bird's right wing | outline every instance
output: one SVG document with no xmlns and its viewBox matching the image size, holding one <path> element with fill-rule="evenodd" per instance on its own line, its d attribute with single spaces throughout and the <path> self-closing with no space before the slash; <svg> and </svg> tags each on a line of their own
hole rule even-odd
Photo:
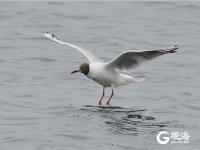
<svg viewBox="0 0 200 150">
<path fill-rule="evenodd" d="M 179 48 L 177 47 L 179 46 L 175 45 L 174 46 L 169 48 L 156 50 L 144 51 L 138 51 L 130 50 L 123 53 L 118 56 L 109 62 L 107 62 L 106 67 L 110 68 L 111 69 L 124 70 L 128 70 L 132 69 L 136 67 L 142 63 L 146 61 L 154 59 L 154 58 L 168 53 L 173 53 L 177 51 L 175 50 Z"/>
<path fill-rule="evenodd" d="M 61 41 L 53 34 L 51 34 L 47 32 L 44 33 L 44 34 L 47 38 L 60 44 L 63 44 L 76 49 L 80 52 L 88 59 L 90 63 L 97 62 L 101 61 L 92 54 L 94 53 L 92 53 L 88 50 L 86 50 L 78 46 L 74 45 L 73 44 Z"/>
</svg>

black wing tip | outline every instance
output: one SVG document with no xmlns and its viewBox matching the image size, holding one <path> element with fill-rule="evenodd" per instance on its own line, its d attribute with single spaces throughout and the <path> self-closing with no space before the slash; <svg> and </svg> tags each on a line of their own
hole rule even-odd
<svg viewBox="0 0 200 150">
<path fill-rule="evenodd" d="M 168 53 L 174 53 L 178 51 L 176 50 L 180 47 L 178 45 L 174 45 L 173 47 L 166 49 Z"/>
<path fill-rule="evenodd" d="M 59 40 L 59 38 L 57 38 L 57 37 L 55 34 L 51 34 L 53 38 L 55 38 Z"/>
<path fill-rule="evenodd" d="M 43 34 L 49 34 L 51 37 L 59 40 L 59 38 L 57 38 L 57 37 L 54 33 L 52 34 L 48 32 L 43 32 Z"/>
</svg>

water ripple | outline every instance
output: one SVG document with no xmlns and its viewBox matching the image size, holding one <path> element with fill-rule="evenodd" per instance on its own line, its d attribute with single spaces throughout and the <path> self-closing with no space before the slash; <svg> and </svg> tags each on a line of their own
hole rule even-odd
<svg viewBox="0 0 200 150">
<path fill-rule="evenodd" d="M 29 57 L 22 60 L 33 61 L 49 62 L 53 62 L 57 60 L 52 58 L 39 56 L 37 57 Z"/>
</svg>

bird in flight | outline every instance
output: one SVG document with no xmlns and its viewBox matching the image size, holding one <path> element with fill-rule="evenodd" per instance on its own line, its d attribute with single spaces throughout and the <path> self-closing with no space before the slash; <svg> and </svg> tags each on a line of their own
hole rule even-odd
<svg viewBox="0 0 200 150">
<path fill-rule="evenodd" d="M 73 48 L 78 50 L 80 52 L 87 58 L 89 62 L 87 63 L 82 63 L 78 69 L 71 72 L 71 74 L 78 73 L 82 73 L 89 78 L 93 80 L 99 84 L 102 85 L 103 89 L 102 95 L 98 103 L 100 106 L 102 103 L 102 101 L 105 95 L 105 88 L 110 87 L 112 88 L 112 92 L 109 98 L 105 104 L 110 105 L 110 102 L 114 94 L 114 88 L 122 85 L 126 85 L 130 83 L 136 83 L 141 82 L 145 79 L 143 78 L 137 78 L 127 74 L 123 72 L 124 70 L 128 71 L 131 69 L 133 69 L 141 64 L 146 61 L 151 60 L 159 56 L 170 53 L 175 53 L 178 48 L 177 44 L 172 47 L 163 49 L 153 50 L 142 51 L 130 50 L 123 52 L 113 59 L 107 62 L 105 62 L 101 60 L 94 56 L 92 52 L 88 50 L 86 50 L 80 47 L 67 42 L 64 42 L 60 40 L 53 34 L 51 34 L 45 31 L 44 35 L 49 39 L 57 43 L 61 44 L 66 45 Z"/>
</svg>

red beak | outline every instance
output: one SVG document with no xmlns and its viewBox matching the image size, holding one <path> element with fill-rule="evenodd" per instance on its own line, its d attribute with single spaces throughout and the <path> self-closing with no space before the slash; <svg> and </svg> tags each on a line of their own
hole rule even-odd
<svg viewBox="0 0 200 150">
<path fill-rule="evenodd" d="M 73 74 L 81 71 L 79 70 L 75 70 L 70 73 Z"/>
</svg>

